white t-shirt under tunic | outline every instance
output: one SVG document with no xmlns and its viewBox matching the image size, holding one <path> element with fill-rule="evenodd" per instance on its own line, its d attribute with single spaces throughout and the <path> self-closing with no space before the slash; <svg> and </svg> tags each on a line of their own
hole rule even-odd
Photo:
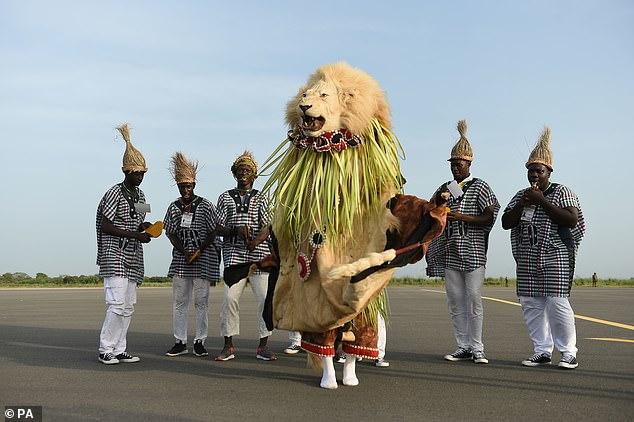
<svg viewBox="0 0 634 422">
<path fill-rule="evenodd" d="M 574 271 L 576 251 L 585 232 L 585 223 L 578 198 L 575 193 L 564 185 L 552 184 L 544 193 L 545 198 L 552 204 L 560 208 L 573 207 L 578 210 L 578 223 L 571 229 L 561 227 L 552 221 L 541 206 L 536 206 L 530 221 L 520 220 L 519 224 L 511 230 L 511 243 L 513 255 L 516 262 L 517 286 L 517 292 L 518 296 L 538 297 L 543 296 L 568 297 L 570 293 Z M 505 210 L 505 213 L 515 207 L 525 190 L 524 188 L 514 196 Z"/>
<path fill-rule="evenodd" d="M 97 250 L 97 264 L 99 268 L 99 274 L 102 278 L 111 277 L 121 277 L 128 278 L 130 282 L 142 283 L 144 275 L 143 247 L 141 242 L 135 239 L 123 238 L 103 233 L 101 226 L 103 217 L 107 218 L 117 228 L 130 231 L 138 231 L 139 225 L 144 222 L 146 212 L 138 212 L 134 204 L 145 204 L 145 194 L 137 187 L 129 191 L 122 182 L 112 187 L 105 193 L 98 206 L 96 216 Z"/>
<path fill-rule="evenodd" d="M 215 207 L 210 201 L 197 195 L 190 204 L 186 205 L 179 199 L 169 205 L 164 221 L 165 225 L 165 231 L 167 235 L 176 235 L 180 240 L 186 252 L 192 252 L 200 248 L 207 238 L 215 229 L 218 222 L 218 218 Z M 191 264 L 187 264 L 184 255 L 173 247 L 172 260 L 168 273 L 168 277 L 195 278 L 201 278 L 209 281 L 214 284 L 219 280 L 220 250 L 214 242 L 206 248 L 198 259 Z M 191 214 L 192 222 L 185 221 L 184 225 L 189 227 L 182 226 L 184 213 Z"/>
</svg>

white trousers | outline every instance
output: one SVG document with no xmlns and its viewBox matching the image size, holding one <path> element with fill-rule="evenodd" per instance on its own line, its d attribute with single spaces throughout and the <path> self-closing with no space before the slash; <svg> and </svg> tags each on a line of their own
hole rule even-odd
<svg viewBox="0 0 634 422">
<path fill-rule="evenodd" d="M 383 317 L 380 313 L 378 316 L 378 326 L 377 341 L 377 345 L 379 352 L 378 358 L 383 359 L 385 355 L 386 345 L 386 325 Z M 297 331 L 289 331 L 288 338 L 292 345 L 301 345 L 301 333 Z"/>
<path fill-rule="evenodd" d="M 301 333 L 298 331 L 289 331 L 288 336 L 289 342 L 290 340 L 291 345 L 298 345 L 298 347 L 301 343 Z"/>
<path fill-rule="evenodd" d="M 377 347 L 379 351 L 378 358 L 383 359 L 385 355 L 386 347 L 386 325 L 383 317 L 380 313 L 378 316 L 378 324 L 377 343 Z"/>
<path fill-rule="evenodd" d="M 485 274 L 485 267 L 483 266 L 471 272 L 463 272 L 450 269 L 445 269 L 445 286 L 449 311 L 453 324 L 454 334 L 458 347 L 476 352 L 484 350 L 482 339 L 483 311 L 481 292 Z"/>
<path fill-rule="evenodd" d="M 262 315 L 263 309 L 268 287 L 268 274 L 255 274 L 238 282 L 230 287 L 224 284 L 224 296 L 220 314 L 220 332 L 223 337 L 229 337 L 239 335 L 240 329 L 239 300 L 246 286 L 248 280 L 257 302 L 257 313 L 256 317 L 258 334 L 260 338 L 271 336 L 271 331 L 268 331 Z"/>
<path fill-rule="evenodd" d="M 105 318 L 102 327 L 100 335 L 99 353 L 111 353 L 117 355 L 126 351 L 126 338 L 137 297 L 136 290 L 137 286 L 136 282 L 130 282 L 127 278 L 119 277 L 105 277 L 104 282 L 105 303 L 107 305 Z"/>
<path fill-rule="evenodd" d="M 209 281 L 199 278 L 189 278 L 173 277 L 173 323 L 174 337 L 184 343 L 187 343 L 187 336 L 188 314 L 193 292 L 195 315 L 195 334 L 194 341 L 201 340 L 203 344 L 208 335 L 208 305 L 210 285 Z"/>
<path fill-rule="evenodd" d="M 529 335 L 533 343 L 535 353 L 545 353 L 551 356 L 555 345 L 563 355 L 577 356 L 576 340 L 576 331 L 573 310 L 567 297 L 532 297 L 520 296 L 519 298 Z"/>
</svg>

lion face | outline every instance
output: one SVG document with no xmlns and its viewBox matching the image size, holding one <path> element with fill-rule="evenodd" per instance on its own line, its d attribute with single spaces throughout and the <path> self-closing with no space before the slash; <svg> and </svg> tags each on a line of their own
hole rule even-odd
<svg viewBox="0 0 634 422">
<path fill-rule="evenodd" d="M 341 128 L 341 105 L 339 101 L 337 90 L 333 83 L 329 81 L 319 81 L 318 83 L 306 89 L 300 96 L 297 106 L 299 110 L 299 116 L 301 120 L 300 126 L 306 135 L 314 137 L 318 136 L 325 132 L 337 130 Z"/>
<path fill-rule="evenodd" d="M 309 137 L 316 137 L 326 132 L 342 129 L 346 129 L 360 136 L 370 125 L 372 119 L 377 119 L 386 128 L 390 128 L 389 109 L 385 96 L 378 83 L 366 73 L 345 63 L 336 63 L 320 67 L 314 74 L 310 76 L 308 81 L 288 103 L 286 113 L 286 122 L 291 130 L 301 130 Z"/>
</svg>

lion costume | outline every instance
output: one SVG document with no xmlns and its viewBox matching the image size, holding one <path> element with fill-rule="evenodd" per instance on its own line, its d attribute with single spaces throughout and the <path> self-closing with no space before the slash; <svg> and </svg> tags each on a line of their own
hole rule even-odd
<svg viewBox="0 0 634 422">
<path fill-rule="evenodd" d="M 368 304 L 374 303 L 393 275 L 395 268 L 421 259 L 429 242 L 444 230 L 447 208 L 443 205 L 400 194 L 405 181 L 400 172 L 399 153 L 401 146 L 391 130 L 389 107 L 383 91 L 377 82 L 366 73 L 345 63 L 321 66 L 287 104 L 286 119 L 289 129 L 288 137 L 268 159 L 264 171 L 273 169 L 264 191 L 271 193 L 274 212 L 272 227 L 276 239 L 279 262 L 279 274 L 274 288 L 272 317 L 275 328 L 302 332 L 302 349 L 326 359 L 322 387 L 335 389 L 334 367 L 329 375 L 336 337 L 343 338 L 342 349 L 347 355 L 376 358 L 376 305 L 368 312 Z M 348 361 L 344 366 L 344 384 L 355 385 L 354 362 L 350 373 Z"/>
</svg>

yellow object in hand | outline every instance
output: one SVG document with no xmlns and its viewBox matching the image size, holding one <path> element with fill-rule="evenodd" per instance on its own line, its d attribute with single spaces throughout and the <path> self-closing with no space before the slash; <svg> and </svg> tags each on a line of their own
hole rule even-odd
<svg viewBox="0 0 634 422">
<path fill-rule="evenodd" d="M 159 220 L 154 223 L 144 230 L 147 233 L 152 237 L 155 238 L 160 236 L 163 230 L 164 226 L 164 222 Z"/>
</svg>

